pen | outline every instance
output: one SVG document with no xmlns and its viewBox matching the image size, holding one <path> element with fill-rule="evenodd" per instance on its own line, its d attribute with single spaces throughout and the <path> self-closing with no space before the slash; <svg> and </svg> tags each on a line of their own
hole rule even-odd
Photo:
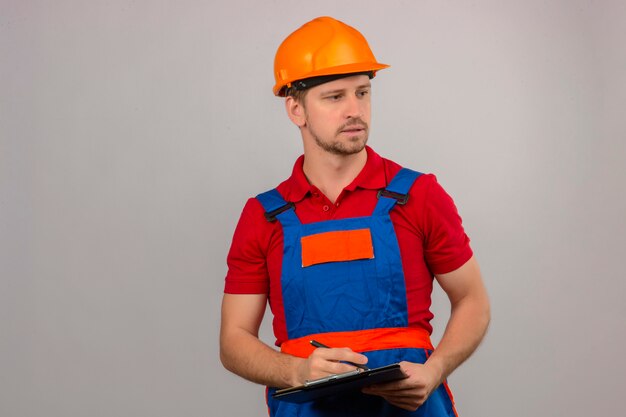
<svg viewBox="0 0 626 417">
<path fill-rule="evenodd" d="M 354 366 L 363 370 L 369 370 L 370 368 L 365 365 L 362 365 L 347 361 L 340 361 L 353 366 Z M 310 340 L 310 344 L 317 348 L 330 348 L 330 347 L 319 342 L 315 340 Z"/>
</svg>

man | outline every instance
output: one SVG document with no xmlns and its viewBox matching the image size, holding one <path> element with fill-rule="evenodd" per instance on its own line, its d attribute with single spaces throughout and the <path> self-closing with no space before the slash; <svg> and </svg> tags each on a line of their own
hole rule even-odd
<svg viewBox="0 0 626 417">
<path fill-rule="evenodd" d="M 266 385 L 270 416 L 394 416 L 398 415 L 451 416 L 457 415 L 445 378 L 474 351 L 484 336 L 489 320 L 489 303 L 476 262 L 452 200 L 438 184 L 435 177 L 408 170 L 378 155 L 367 144 L 370 122 L 371 77 L 387 66 L 376 61 L 364 37 L 355 29 L 327 16 L 311 21 L 292 33 L 280 46 L 275 57 L 275 95 L 284 97 L 288 116 L 301 132 L 305 154 L 297 160 L 291 177 L 274 189 L 248 201 L 238 223 L 228 258 L 228 271 L 222 308 L 221 357 L 224 367 L 251 381 Z M 294 405 L 271 397 L 277 388 L 301 385 L 307 380 L 356 369 L 347 362 L 375 367 L 400 362 L 407 379 L 372 386 L 355 393 Z M 435 350 L 430 343 L 430 300 L 434 276 L 451 301 L 451 315 L 443 337 Z M 280 353 L 258 340 L 258 331 L 268 300 L 274 316 L 273 327 Z M 331 348 L 312 348 L 310 339 L 318 340 Z"/>
</svg>

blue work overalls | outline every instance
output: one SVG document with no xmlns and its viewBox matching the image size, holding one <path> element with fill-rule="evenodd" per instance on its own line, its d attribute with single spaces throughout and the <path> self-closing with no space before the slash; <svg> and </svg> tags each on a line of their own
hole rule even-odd
<svg viewBox="0 0 626 417">
<path fill-rule="evenodd" d="M 288 339 L 281 349 L 292 341 L 307 341 L 313 335 L 322 342 L 334 347 L 352 346 L 348 344 L 338 345 L 333 343 L 333 335 L 341 335 L 343 341 L 351 339 L 350 335 L 363 339 L 363 332 L 401 333 L 408 328 L 407 298 L 399 245 L 389 213 L 395 205 L 405 203 L 410 189 L 420 173 L 403 168 L 379 194 L 378 202 L 371 216 L 333 220 L 302 224 L 296 215 L 293 204 L 285 201 L 276 189 L 256 196 L 266 211 L 266 218 L 270 221 L 278 220 L 282 226 L 284 238 L 281 284 Z M 446 386 L 442 384 L 416 412 L 409 412 L 393 406 L 380 397 L 359 393 L 336 396 L 301 404 L 295 404 L 272 399 L 273 388 L 268 388 L 267 399 L 270 416 L 275 417 L 395 416 L 454 417 L 456 413 Z M 429 343 L 408 341 L 406 346 L 380 349 L 369 347 L 360 351 L 368 357 L 368 367 L 377 367 L 405 360 L 424 364 L 432 347 Z M 314 254 L 312 261 L 302 262 L 310 257 L 307 241 L 319 239 L 323 243 L 328 236 L 339 239 L 337 253 L 348 253 L 346 261 L 333 259 L 333 253 Z M 356 239 L 354 231 L 358 231 L 359 246 L 363 246 L 363 239 L 371 239 L 371 253 L 351 255 L 351 239 Z"/>
</svg>

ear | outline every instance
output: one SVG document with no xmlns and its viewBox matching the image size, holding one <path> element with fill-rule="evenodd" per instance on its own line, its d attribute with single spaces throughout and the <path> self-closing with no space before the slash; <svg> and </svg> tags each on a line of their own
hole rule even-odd
<svg viewBox="0 0 626 417">
<path fill-rule="evenodd" d="M 288 116 L 295 125 L 301 128 L 305 126 L 306 122 L 306 117 L 304 107 L 303 105 L 292 97 L 288 96 L 285 100 L 285 106 Z"/>
</svg>

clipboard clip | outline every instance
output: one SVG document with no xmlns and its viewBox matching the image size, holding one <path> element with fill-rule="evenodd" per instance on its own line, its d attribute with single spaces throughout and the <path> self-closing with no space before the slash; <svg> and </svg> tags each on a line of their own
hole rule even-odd
<svg viewBox="0 0 626 417">
<path fill-rule="evenodd" d="M 306 380 L 304 384 L 303 383 L 304 387 L 309 387 L 325 383 L 336 380 L 340 380 L 340 379 L 357 375 L 363 372 L 364 370 L 358 367 L 357 369 L 343 373 L 337 374 L 328 375 L 328 376 L 317 379 L 311 380 Z"/>
</svg>

